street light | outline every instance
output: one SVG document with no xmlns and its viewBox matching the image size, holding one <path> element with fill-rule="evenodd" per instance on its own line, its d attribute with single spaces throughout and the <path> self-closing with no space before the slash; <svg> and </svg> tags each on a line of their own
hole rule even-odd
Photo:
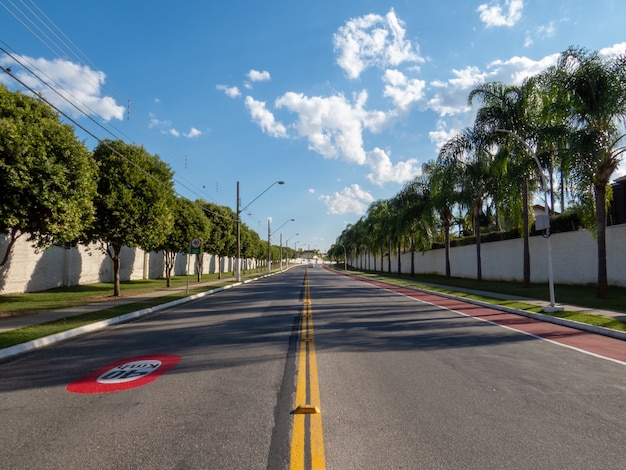
<svg viewBox="0 0 626 470">
<path fill-rule="evenodd" d="M 236 247 L 237 254 L 236 263 L 236 280 L 238 283 L 241 279 L 241 252 L 240 231 L 241 218 L 240 214 L 248 208 L 253 203 L 269 190 L 272 187 L 277 184 L 284 186 L 285 182 L 281 180 L 280 181 L 276 181 L 270 185 L 262 192 L 243 208 L 240 208 L 240 184 L 238 180 L 236 187 L 237 188 L 236 213 L 237 220 L 236 221 L 236 236 L 237 240 Z"/>
<path fill-rule="evenodd" d="M 502 129 L 496 129 L 496 132 L 504 133 L 513 136 L 518 142 L 522 143 L 535 162 L 538 167 L 539 171 L 541 185 L 544 192 L 544 213 L 541 218 L 537 217 L 536 224 L 536 229 L 546 231 L 547 246 L 548 258 L 547 256 L 548 268 L 548 273 L 550 300 L 550 306 L 542 309 L 546 313 L 563 311 L 564 307 L 555 305 L 555 299 L 553 273 L 550 232 L 550 221 L 548 207 L 548 190 L 544 174 L 544 170 L 537 156 L 535 151 L 529 144 L 513 131 Z"/>
<path fill-rule="evenodd" d="M 295 233 L 297 234 L 294 234 L 288 238 L 286 239 L 285 243 L 286 247 L 288 247 L 288 243 L 289 239 L 293 238 L 295 236 L 299 236 L 299 233 Z M 289 266 L 289 258 L 287 258 L 287 269 Z M 282 258 L 282 252 L 281 254 L 281 260 Z M 282 245 L 281 243 L 281 247 L 282 249 Z"/>
<path fill-rule="evenodd" d="M 279 227 L 274 232 L 270 233 L 271 230 L 270 227 L 271 218 L 268 218 L 268 274 L 271 273 L 271 235 L 275 234 L 281 228 L 289 222 L 294 221 L 296 220 L 294 219 L 289 219 L 285 222 Z M 281 235 L 281 248 L 282 246 L 282 233 Z M 281 260 L 281 271 L 282 269 L 282 258 Z"/>
</svg>

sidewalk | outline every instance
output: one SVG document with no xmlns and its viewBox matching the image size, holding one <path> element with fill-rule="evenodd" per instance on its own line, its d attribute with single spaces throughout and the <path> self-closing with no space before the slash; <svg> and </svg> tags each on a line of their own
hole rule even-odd
<svg viewBox="0 0 626 470">
<path fill-rule="evenodd" d="M 422 283 L 422 284 L 437 288 L 477 295 L 490 298 L 505 300 L 519 301 L 542 307 L 548 307 L 551 302 L 523 297 L 484 291 L 460 288 L 443 285 Z M 583 313 L 600 316 L 608 318 L 612 318 L 626 323 L 626 305 L 624 311 L 604 310 L 559 303 L 557 301 L 556 306 L 561 307 L 566 311 Z"/>
<path fill-rule="evenodd" d="M 108 309 L 124 305 L 141 302 L 150 299 L 166 296 L 178 292 L 184 291 L 188 288 L 186 287 L 166 288 L 151 292 L 110 299 L 109 298 L 74 307 L 66 308 L 33 314 L 0 319 L 0 333 L 5 332 L 24 327 L 41 324 L 61 319 Z M 190 289 L 195 289 L 199 287 L 209 287 L 213 285 L 223 284 L 227 279 L 219 279 L 200 283 L 196 282 L 190 285 Z M 251 280 L 251 276 L 242 276 L 242 281 L 238 283 L 234 281 L 231 286 L 238 285 Z"/>
<path fill-rule="evenodd" d="M 108 309 L 123 305 L 141 302 L 146 300 L 169 295 L 176 292 L 185 291 L 187 287 L 176 287 L 142 294 L 126 296 L 111 300 L 107 299 L 78 306 L 29 315 L 0 319 L 0 333 L 6 332 L 28 326 L 46 323 L 60 319 Z M 462 298 L 465 301 L 487 305 L 495 308 L 545 321 L 549 321 L 600 334 L 609 335 L 626 341 L 626 333 L 578 323 L 563 319 L 541 314 L 537 314 Z M 474 294 L 489 298 L 518 301 L 544 307 L 548 306 L 549 302 L 539 300 L 484 291 L 460 288 L 437 284 L 427 284 L 421 283 L 422 285 L 444 289 L 454 292 Z M 626 311 L 619 311 L 601 310 L 571 305 L 557 304 L 569 312 L 581 312 L 626 322 Z M 242 281 L 233 283 L 208 291 L 181 299 L 176 302 L 184 302 L 193 298 L 214 293 L 278 273 L 274 271 L 272 274 L 243 276 Z M 222 284 L 226 279 L 194 283 L 191 288 L 206 287 Z M 142 310 L 109 320 L 111 324 L 117 321 L 121 321 L 130 316 L 143 314 Z M 6 349 L 0 351 L 0 357 L 9 355 Z M 56 341 L 51 337 L 47 338 L 46 345 Z M 58 340 L 67 339 L 68 335 L 60 334 Z M 158 306 L 146 310 L 153 311 L 160 310 Z M 454 295 L 438 293 L 440 295 L 454 297 Z"/>
</svg>

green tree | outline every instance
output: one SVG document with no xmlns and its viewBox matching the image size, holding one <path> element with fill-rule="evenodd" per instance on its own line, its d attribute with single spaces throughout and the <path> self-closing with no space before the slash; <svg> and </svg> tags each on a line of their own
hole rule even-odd
<svg viewBox="0 0 626 470">
<path fill-rule="evenodd" d="M 494 141 L 499 137 L 500 144 L 508 149 L 510 177 L 518 179 L 517 183 L 521 189 L 522 201 L 522 229 L 524 238 L 523 249 L 523 281 L 525 286 L 530 286 L 530 247 L 529 243 L 530 229 L 530 204 L 532 188 L 536 186 L 531 183 L 531 176 L 537 169 L 528 149 L 536 148 L 538 137 L 538 128 L 540 124 L 541 108 L 535 80 L 527 80 L 520 86 L 511 86 L 496 82 L 485 83 L 471 90 L 468 100 L 470 106 L 476 98 L 482 101 L 482 106 L 478 109 L 475 121 L 475 127 L 492 134 Z"/>
<path fill-rule="evenodd" d="M 416 249 L 425 250 L 431 247 L 432 239 L 432 235 L 435 225 L 435 218 L 428 185 L 428 180 L 423 176 L 418 176 L 406 184 L 400 192 L 396 196 L 400 210 L 399 216 L 402 225 L 408 232 L 410 239 L 411 263 L 410 274 L 415 275 L 415 253 Z"/>
<path fill-rule="evenodd" d="M 445 258 L 445 273 L 446 277 L 451 277 L 450 254 L 450 231 L 453 219 L 453 206 L 459 202 L 459 196 L 457 188 L 457 183 L 459 179 L 458 167 L 445 160 L 429 161 L 423 167 L 424 174 L 428 177 L 429 185 L 429 192 L 432 206 L 439 217 L 444 236 Z"/>
<path fill-rule="evenodd" d="M 147 251 L 155 249 L 163 244 L 172 230 L 174 218 L 171 209 L 174 196 L 171 168 L 156 155 L 151 155 L 141 146 L 127 144 L 120 140 L 105 140 L 100 143 L 92 153 L 98 165 L 98 193 L 94 200 L 96 209 L 96 216 L 89 239 L 101 241 L 103 251 L 108 254 L 113 263 L 114 279 L 114 296 L 120 296 L 120 253 L 123 246 L 132 247 L 139 247 Z"/>
<path fill-rule="evenodd" d="M 389 205 L 389 201 L 385 199 L 381 199 L 373 202 L 369 207 L 367 212 L 367 216 L 372 232 L 372 237 L 373 251 L 380 253 L 380 270 L 384 272 L 384 254 L 387 249 L 391 250 L 390 242 L 389 227 L 391 223 Z M 388 264 L 389 273 L 391 269 L 391 262 L 389 257 Z"/>
<path fill-rule="evenodd" d="M 223 270 L 223 261 L 224 257 L 234 255 L 236 250 L 236 213 L 227 207 L 218 205 L 214 203 L 199 201 L 199 203 L 204 209 L 211 222 L 211 228 L 210 235 L 204 247 L 204 251 L 212 254 L 217 257 L 217 265 L 218 277 L 220 280 Z"/>
<path fill-rule="evenodd" d="M 439 158 L 444 165 L 456 166 L 459 176 L 459 202 L 467 206 L 472 217 L 472 224 L 476 242 L 477 280 L 482 280 L 481 235 L 481 218 L 483 211 L 483 204 L 487 198 L 494 195 L 496 185 L 497 175 L 494 170 L 495 162 L 494 157 L 489 151 L 489 145 L 485 135 L 475 128 L 466 128 L 446 143 L 440 150 Z"/>
<path fill-rule="evenodd" d="M 606 244 L 607 192 L 611 177 L 622 159 L 625 148 L 623 144 L 624 135 L 622 131 L 626 118 L 626 53 L 613 57 L 605 56 L 593 51 L 577 48 L 571 48 L 562 53 L 558 64 L 552 72 L 554 86 L 563 93 L 559 102 L 564 103 L 569 113 L 571 155 L 573 159 L 572 172 L 581 200 L 585 198 L 584 194 L 590 187 L 593 193 L 597 245 L 598 271 L 597 292 L 599 297 L 606 297 L 608 293 L 607 260 Z"/>
<path fill-rule="evenodd" d="M 178 197 L 173 200 L 172 209 L 174 220 L 172 230 L 163 243 L 157 249 L 163 251 L 167 287 L 171 286 L 171 274 L 174 264 L 177 253 L 188 253 L 190 241 L 196 237 L 204 242 L 209 238 L 210 228 L 210 221 L 201 208 L 195 203 L 183 197 Z M 201 268 L 198 262 L 198 274 L 200 277 Z"/>
<path fill-rule="evenodd" d="M 262 259 L 265 248 L 263 243 L 258 233 L 252 230 L 243 222 L 241 225 L 241 254 L 244 261 L 243 266 L 243 270 L 244 274 L 248 265 L 247 261 L 251 259 Z"/>
<path fill-rule="evenodd" d="M 96 189 L 95 179 L 96 165 L 86 147 L 77 139 L 71 126 L 60 122 L 58 114 L 43 102 L 19 92 L 11 92 L 0 84 L 0 189 L 0 232 L 7 236 L 8 242 L 5 252 L 0 255 L 0 267 L 7 263 L 15 243 L 22 235 L 26 235 L 35 248 L 41 249 L 54 244 L 69 244 L 83 237 L 85 231 L 93 221 L 94 213 L 93 199 Z"/>
</svg>

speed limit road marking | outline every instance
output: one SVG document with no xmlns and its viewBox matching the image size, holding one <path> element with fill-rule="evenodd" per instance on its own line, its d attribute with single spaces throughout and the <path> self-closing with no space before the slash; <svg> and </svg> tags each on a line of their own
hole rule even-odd
<svg viewBox="0 0 626 470">
<path fill-rule="evenodd" d="M 89 394 L 106 393 L 130 389 L 145 385 L 155 380 L 177 364 L 181 360 L 180 356 L 172 355 L 147 355 L 120 360 L 109 364 L 69 384 L 66 388 L 69 392 Z"/>
</svg>

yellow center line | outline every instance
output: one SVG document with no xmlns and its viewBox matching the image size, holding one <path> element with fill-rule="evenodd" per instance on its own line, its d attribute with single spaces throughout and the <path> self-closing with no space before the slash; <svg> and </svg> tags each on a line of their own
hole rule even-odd
<svg viewBox="0 0 626 470">
<path fill-rule="evenodd" d="M 296 389 L 293 432 L 291 446 L 290 469 L 295 470 L 305 469 L 308 449 L 310 457 L 310 468 L 317 470 L 325 470 L 325 461 L 322 422 L 320 407 L 320 394 L 314 340 L 309 278 L 307 268 L 305 276 L 304 303 L 303 307 L 298 358 L 298 375 Z M 307 403 L 307 384 L 309 397 Z M 308 426 L 308 443 L 307 440 L 307 424 Z"/>
</svg>

